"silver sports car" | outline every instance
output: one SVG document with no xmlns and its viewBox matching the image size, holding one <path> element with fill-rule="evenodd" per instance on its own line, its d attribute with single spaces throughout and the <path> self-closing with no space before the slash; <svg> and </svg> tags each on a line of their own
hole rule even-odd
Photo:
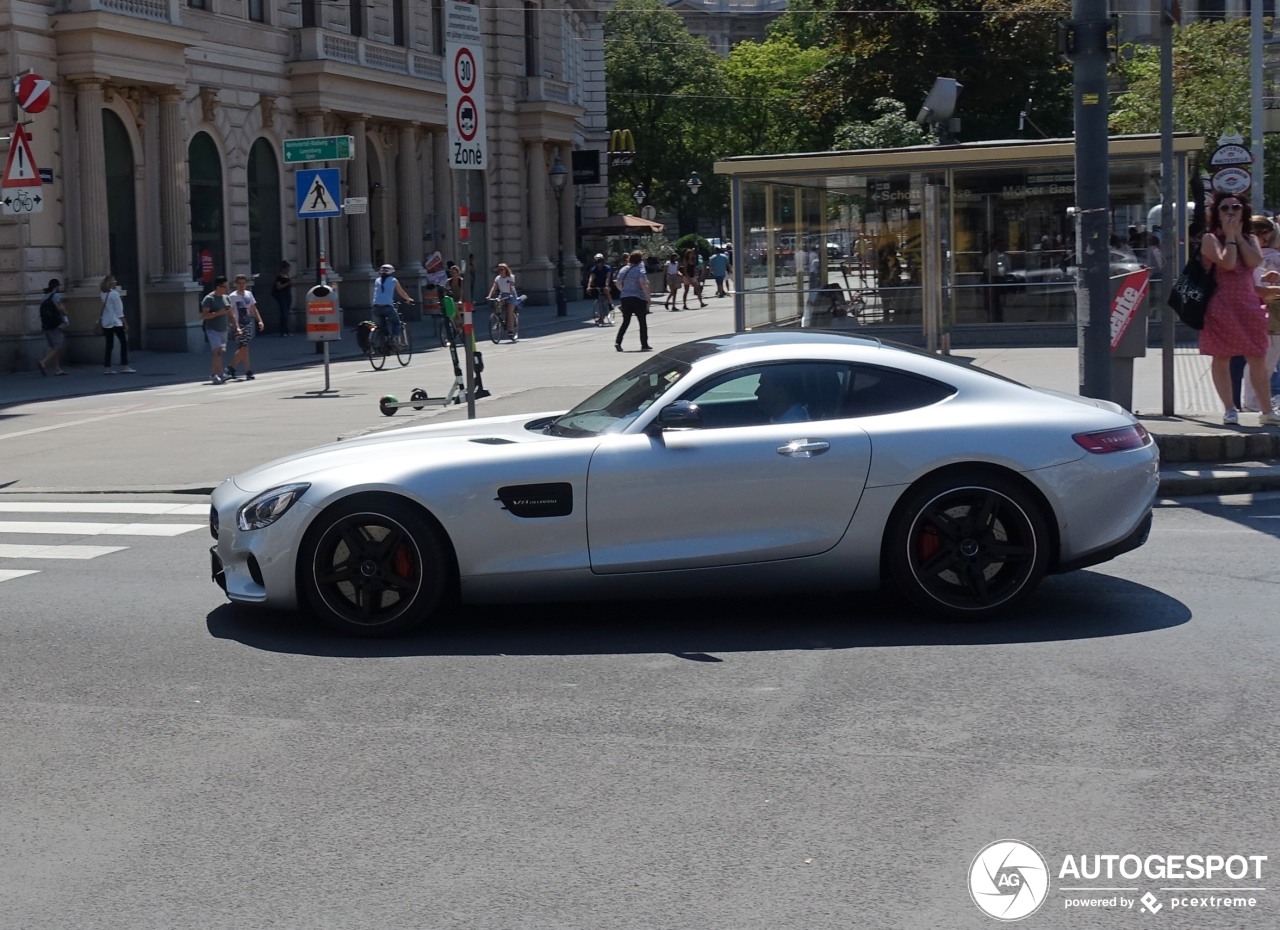
<svg viewBox="0 0 1280 930">
<path fill-rule="evenodd" d="M 1115 404 L 1037 390 L 943 358 L 861 337 L 808 331 L 740 334 L 697 340 L 651 356 L 568 412 L 502 417 L 406 428 L 314 449 L 258 467 L 226 481 L 212 494 L 212 575 L 233 602 L 309 609 L 337 630 L 358 635 L 389 635 L 421 627 L 453 603 L 661 595 L 870 589 L 889 583 L 917 605 L 960 618 L 985 617 L 1024 602 L 1044 576 L 1108 560 L 1145 542 L 1158 482 L 1158 450 L 1142 425 Z"/>
</svg>

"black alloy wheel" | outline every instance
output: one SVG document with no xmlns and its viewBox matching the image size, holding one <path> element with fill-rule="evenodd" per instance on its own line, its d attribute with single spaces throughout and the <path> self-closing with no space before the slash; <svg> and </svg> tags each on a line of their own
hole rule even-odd
<svg viewBox="0 0 1280 930">
<path fill-rule="evenodd" d="M 1031 596 L 1045 573 L 1049 556 L 1049 534 L 1043 513 L 1032 496 L 1012 482 L 996 476 L 943 476 L 912 491 L 895 514 L 887 536 L 887 562 L 896 586 L 911 600 L 920 606 L 960 619 L 982 619 L 1006 611 Z"/>
<path fill-rule="evenodd" d="M 299 583 L 306 600 L 330 627 L 345 634 L 370 637 L 394 635 L 419 628 L 439 611 L 451 582 L 450 557 L 438 529 L 403 501 L 391 495 L 364 495 L 339 502 L 325 510 L 312 526 L 301 549 Z"/>
</svg>

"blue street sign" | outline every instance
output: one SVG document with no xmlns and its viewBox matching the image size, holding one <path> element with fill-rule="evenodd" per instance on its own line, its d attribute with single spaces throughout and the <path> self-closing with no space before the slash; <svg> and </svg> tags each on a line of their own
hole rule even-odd
<svg viewBox="0 0 1280 930">
<path fill-rule="evenodd" d="M 295 175 L 297 217 L 302 218 L 313 218 L 336 217 L 342 214 L 340 194 L 340 174 L 337 168 L 298 170 Z"/>
</svg>

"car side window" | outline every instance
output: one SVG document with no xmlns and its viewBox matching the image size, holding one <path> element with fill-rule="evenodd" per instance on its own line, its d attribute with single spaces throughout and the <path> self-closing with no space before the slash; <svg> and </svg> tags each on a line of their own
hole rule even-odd
<svg viewBox="0 0 1280 930">
<path fill-rule="evenodd" d="M 851 368 L 851 383 L 842 400 L 841 415 L 855 417 L 880 415 L 916 409 L 936 403 L 956 393 L 953 386 L 909 373 L 885 368 L 858 365 Z"/>
<path fill-rule="evenodd" d="M 719 428 L 827 420 L 842 416 L 841 409 L 851 381 L 850 366 L 841 363 L 821 362 L 796 362 L 755 365 L 729 372 L 695 387 L 683 398 L 698 404 L 704 428 Z"/>
</svg>

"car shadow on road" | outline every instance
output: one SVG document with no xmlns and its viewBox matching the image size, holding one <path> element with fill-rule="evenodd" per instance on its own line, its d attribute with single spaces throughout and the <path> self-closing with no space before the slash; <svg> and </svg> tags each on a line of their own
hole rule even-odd
<svg viewBox="0 0 1280 930">
<path fill-rule="evenodd" d="M 1138 634 L 1171 628 L 1190 621 L 1191 613 L 1180 601 L 1145 585 L 1095 572 L 1081 571 L 1047 579 L 1024 610 L 1003 619 L 978 623 L 947 622 L 920 612 L 890 593 L 739 599 L 692 599 L 594 603 L 546 603 L 472 607 L 457 611 L 431 632 L 386 639 L 360 639 L 329 634 L 308 612 L 290 613 L 224 604 L 207 614 L 210 635 L 269 652 L 332 657 L 365 658 L 464 655 L 547 655 L 670 654 L 702 662 L 723 661 L 726 653 L 930 645 L 978 645 L 1047 642 Z"/>
</svg>

